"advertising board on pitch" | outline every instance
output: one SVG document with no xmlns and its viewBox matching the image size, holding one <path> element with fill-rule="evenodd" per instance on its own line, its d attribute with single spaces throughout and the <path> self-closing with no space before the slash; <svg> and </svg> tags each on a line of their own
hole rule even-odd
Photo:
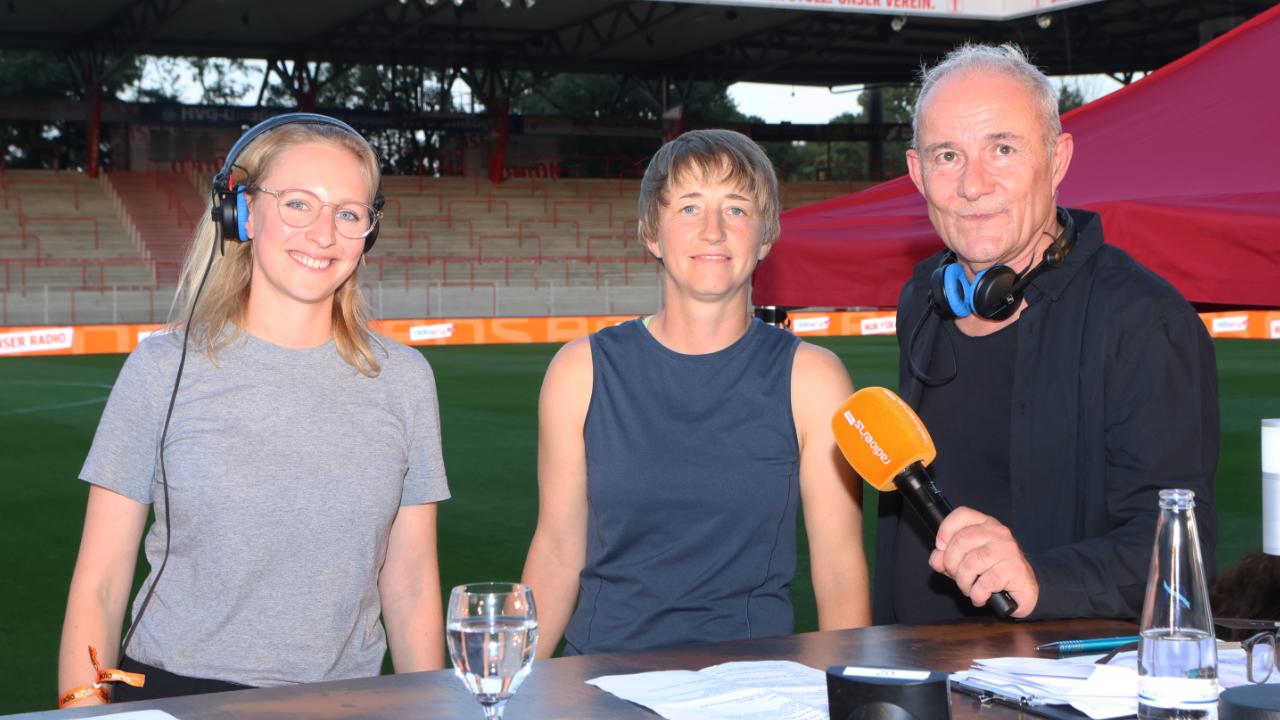
<svg viewBox="0 0 1280 720">
<path fill-rule="evenodd" d="M 896 317 L 892 316 L 862 319 L 860 328 L 862 335 L 891 335 L 896 333 Z"/>
<path fill-rule="evenodd" d="M 0 333 L 0 354 L 14 354 L 43 351 L 68 349 L 72 346 L 75 330 L 71 327 L 54 327 L 22 331 Z"/>
<path fill-rule="evenodd" d="M 1212 332 L 1215 334 L 1223 333 L 1244 332 L 1248 331 L 1248 323 L 1249 317 L 1246 315 L 1230 315 L 1232 316 L 1214 317 L 1212 320 Z"/>
<path fill-rule="evenodd" d="M 410 340 L 417 342 L 450 338 L 454 333 L 454 323 L 435 323 L 437 324 L 420 325 L 411 327 L 409 332 Z"/>
<path fill-rule="evenodd" d="M 792 331 L 797 334 L 808 332 L 814 332 L 825 331 L 829 329 L 831 324 L 831 318 L 828 316 L 820 316 L 816 317 L 798 318 L 792 322 Z"/>
</svg>

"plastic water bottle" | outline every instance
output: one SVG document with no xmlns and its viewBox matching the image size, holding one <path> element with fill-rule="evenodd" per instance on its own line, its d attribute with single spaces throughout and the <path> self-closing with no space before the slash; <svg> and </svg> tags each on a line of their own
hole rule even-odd
<svg viewBox="0 0 1280 720">
<path fill-rule="evenodd" d="M 1142 617 L 1138 658 L 1138 717 L 1143 720 L 1217 719 L 1218 688 L 1216 643 L 1207 587 L 1194 512 L 1194 492 L 1184 489 L 1166 489 L 1159 493 L 1159 516 Z"/>
</svg>

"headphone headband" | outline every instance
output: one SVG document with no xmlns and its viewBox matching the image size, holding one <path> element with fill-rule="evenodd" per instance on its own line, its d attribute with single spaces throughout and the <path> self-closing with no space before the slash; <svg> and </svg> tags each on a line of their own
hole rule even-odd
<svg viewBox="0 0 1280 720">
<path fill-rule="evenodd" d="M 260 136 L 286 124 L 305 124 L 331 126 L 345 131 L 357 137 L 363 137 L 358 131 L 348 124 L 338 119 L 317 113 L 295 112 L 277 115 L 263 120 L 246 131 L 233 145 L 227 153 L 223 166 L 213 177 L 213 191 L 234 191 L 229 182 L 235 167 L 235 162 L 246 147 Z"/>
</svg>

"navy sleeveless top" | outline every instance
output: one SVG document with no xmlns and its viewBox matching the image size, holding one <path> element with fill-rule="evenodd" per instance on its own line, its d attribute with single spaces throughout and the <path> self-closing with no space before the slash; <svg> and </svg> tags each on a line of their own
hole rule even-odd
<svg viewBox="0 0 1280 720">
<path fill-rule="evenodd" d="M 789 589 L 795 571 L 799 452 L 791 405 L 791 371 L 799 338 L 754 319 L 743 337 L 725 349 L 705 355 L 682 355 L 660 344 L 638 319 L 592 334 L 593 388 L 584 428 L 589 511 L 586 562 L 581 573 L 578 604 L 566 631 L 566 654 L 632 650 L 680 644 L 790 634 L 794 624 Z"/>
</svg>

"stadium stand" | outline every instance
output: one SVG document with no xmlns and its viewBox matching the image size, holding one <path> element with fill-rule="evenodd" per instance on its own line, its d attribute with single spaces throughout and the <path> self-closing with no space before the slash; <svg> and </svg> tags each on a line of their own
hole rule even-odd
<svg viewBox="0 0 1280 720">
<path fill-rule="evenodd" d="M 206 202 L 184 175 L 172 172 L 112 172 L 103 176 L 108 192 L 116 196 L 122 209 L 121 215 L 135 241 L 154 262 L 157 284 L 171 285 L 177 282 L 186 249 Z"/>
<path fill-rule="evenodd" d="M 87 308 L 103 308 L 102 299 L 110 288 L 149 288 L 153 293 L 156 283 L 153 264 L 132 240 L 103 186 L 81 173 L 38 170 L 8 170 L 0 175 L 0 264 L 3 268 L 0 290 L 0 321 L 88 322 Z M 114 314 L 134 316 L 148 308 L 116 306 Z M 37 306 L 37 312 L 19 313 L 14 305 Z"/>
<path fill-rule="evenodd" d="M 362 279 L 378 317 L 466 315 L 597 314 L 644 312 L 657 305 L 661 270 L 636 237 L 638 181 L 628 179 L 522 178 L 495 185 L 482 178 L 389 176 L 384 179 L 385 213 L 376 251 L 370 255 Z M 0 260 L 4 267 L 0 323 L 159 321 L 165 320 L 185 249 L 206 203 L 203 192 L 206 175 L 196 172 L 110 172 L 98 183 L 80 173 L 9 170 L 2 177 Z M 858 189 L 854 184 L 796 182 L 783 185 L 784 208 L 814 202 Z"/>
</svg>

